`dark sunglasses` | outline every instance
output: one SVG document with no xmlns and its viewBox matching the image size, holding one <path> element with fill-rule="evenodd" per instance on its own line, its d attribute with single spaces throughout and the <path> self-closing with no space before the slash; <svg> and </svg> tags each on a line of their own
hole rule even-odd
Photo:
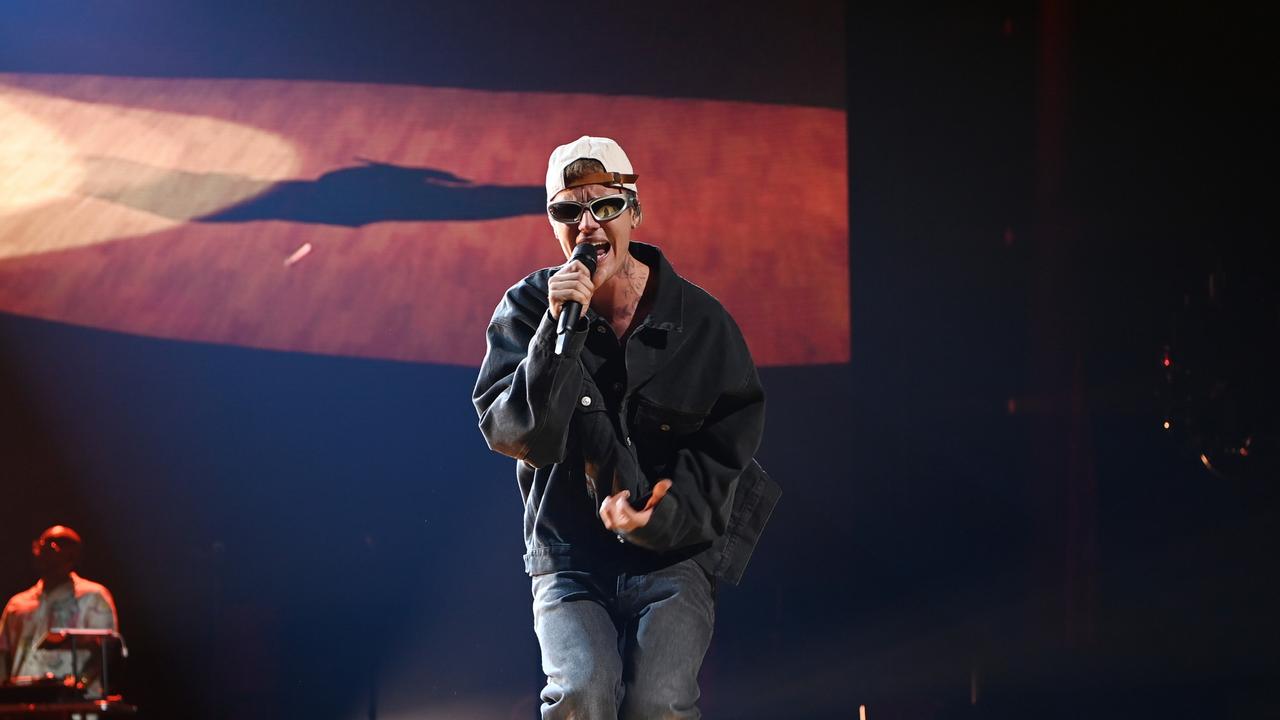
<svg viewBox="0 0 1280 720">
<path fill-rule="evenodd" d="M 551 220 L 567 224 L 575 224 L 579 222 L 585 209 L 589 210 L 597 222 L 605 223 L 621 215 L 630 205 L 629 197 L 625 194 L 615 194 L 592 199 L 587 204 L 574 201 L 560 201 L 549 204 L 547 210 Z"/>
</svg>

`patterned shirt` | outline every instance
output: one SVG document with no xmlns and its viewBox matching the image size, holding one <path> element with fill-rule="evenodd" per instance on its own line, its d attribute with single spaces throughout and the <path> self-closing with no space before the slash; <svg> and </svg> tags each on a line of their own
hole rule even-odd
<svg viewBox="0 0 1280 720">
<path fill-rule="evenodd" d="M 111 594 L 103 585 L 82 578 L 72 572 L 71 582 L 62 584 L 45 593 L 43 581 L 11 598 L 0 617 L 0 669 L 11 679 L 22 677 L 43 677 L 48 672 L 59 678 L 74 674 L 71 651 L 62 649 L 38 649 L 47 634 L 53 628 L 117 629 L 116 609 Z M 82 675 L 94 651 L 83 649 L 76 652 Z M 101 688 L 96 679 L 90 678 L 89 695 L 101 694 Z"/>
</svg>

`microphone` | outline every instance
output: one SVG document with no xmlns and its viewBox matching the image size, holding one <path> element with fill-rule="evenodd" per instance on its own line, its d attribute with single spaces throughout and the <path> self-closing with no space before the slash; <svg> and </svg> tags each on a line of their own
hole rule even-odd
<svg viewBox="0 0 1280 720">
<path fill-rule="evenodd" d="M 563 304 L 558 319 L 555 352 L 557 356 L 563 355 L 568 343 L 569 336 L 580 317 L 583 309 L 580 303 L 570 301 Z M 582 243 L 577 246 L 572 254 L 569 262 L 578 261 L 584 265 L 590 275 L 593 275 L 597 267 L 595 246 L 590 243 Z"/>
</svg>

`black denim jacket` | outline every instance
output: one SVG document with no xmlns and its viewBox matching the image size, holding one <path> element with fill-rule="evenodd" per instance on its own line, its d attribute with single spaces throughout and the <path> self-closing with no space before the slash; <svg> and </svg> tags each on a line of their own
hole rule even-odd
<svg viewBox="0 0 1280 720">
<path fill-rule="evenodd" d="M 481 430 L 492 449 L 517 459 L 517 479 L 524 501 L 525 567 L 531 576 L 566 569 L 614 572 L 651 570 L 693 556 L 713 575 L 737 583 L 781 491 L 753 459 L 764 425 L 764 396 L 753 361 L 736 323 L 713 296 L 677 275 L 657 247 L 632 242 L 631 254 L 651 268 L 649 283 L 657 283 L 651 312 L 622 346 L 608 322 L 589 310 L 576 328 L 564 357 L 554 355 L 555 323 L 548 310 L 547 283 L 557 268 L 540 269 L 511 288 L 497 307 L 488 329 L 488 348 L 473 394 Z M 640 509 L 661 477 L 674 481 L 646 526 L 626 535 L 624 544 L 604 527 L 597 513 L 601 501 L 613 492 L 628 489 L 634 506 Z"/>
</svg>

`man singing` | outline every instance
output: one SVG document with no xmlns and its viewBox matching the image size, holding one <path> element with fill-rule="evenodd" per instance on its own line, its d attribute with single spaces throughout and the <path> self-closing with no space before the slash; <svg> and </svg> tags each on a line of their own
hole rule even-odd
<svg viewBox="0 0 1280 720">
<path fill-rule="evenodd" d="M 534 620 L 547 681 L 542 693 L 542 718 L 699 718 L 697 675 L 713 632 L 716 578 L 736 583 L 781 491 L 753 460 L 764 425 L 764 395 L 750 354 L 737 325 L 714 297 L 678 275 L 658 248 L 631 240 L 642 219 L 634 169 L 620 146 L 611 139 L 585 136 L 552 152 L 546 179 L 549 222 L 566 259 L 585 251 L 589 257 L 535 272 L 512 287 L 498 305 L 487 330 L 488 349 L 472 396 L 488 446 L 517 460 L 517 479 L 524 501 L 525 568 L 532 578 Z M 582 314 L 557 343 L 557 321 Z"/>
</svg>

